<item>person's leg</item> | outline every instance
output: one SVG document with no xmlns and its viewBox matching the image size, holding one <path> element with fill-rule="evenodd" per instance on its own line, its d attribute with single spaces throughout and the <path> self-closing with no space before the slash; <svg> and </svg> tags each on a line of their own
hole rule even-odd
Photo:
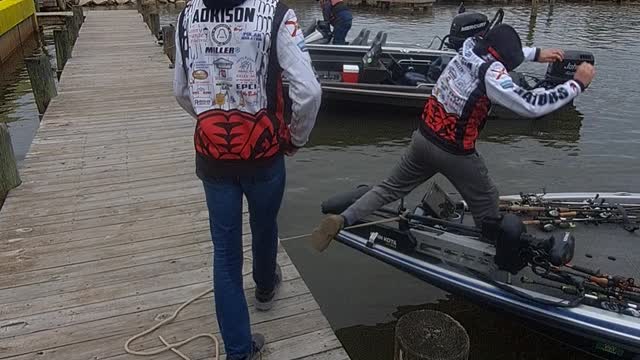
<svg viewBox="0 0 640 360">
<path fill-rule="evenodd" d="M 350 11 L 340 11 L 336 16 L 336 22 L 334 26 L 333 37 L 333 44 L 340 45 L 346 44 L 346 39 L 347 35 L 351 28 L 352 24 L 352 16 Z"/>
<path fill-rule="evenodd" d="M 243 286 L 242 268 L 243 264 L 242 237 L 242 190 L 240 184 L 232 178 L 222 179 L 203 181 L 207 204 L 214 250 L 214 294 L 217 319 L 227 355 L 227 359 L 242 359 L 253 351 L 249 317 Z"/>
<path fill-rule="evenodd" d="M 391 172 L 390 176 L 381 183 L 373 188 L 342 213 L 342 215 L 345 219 L 345 225 L 352 225 L 357 221 L 371 214 L 385 205 L 404 197 L 417 187 L 433 176 L 438 170 L 427 162 L 423 142 L 428 140 L 423 139 L 421 134 L 415 133 L 413 138 L 408 148 Z"/>
<path fill-rule="evenodd" d="M 483 219 L 490 217 L 497 217 L 499 214 L 499 194 L 495 185 L 489 176 L 487 167 L 481 155 L 475 153 L 470 155 L 462 156 L 451 155 L 452 158 L 447 160 L 448 165 L 442 172 L 453 184 L 467 203 L 472 214 L 477 227 L 481 227 Z"/>
<path fill-rule="evenodd" d="M 274 294 L 274 290 L 279 280 L 276 274 L 276 261 L 278 245 L 278 232 L 277 217 L 282 201 L 286 180 L 284 157 L 280 157 L 270 167 L 260 171 L 250 177 L 242 177 L 241 183 L 248 202 L 252 235 L 253 265 L 253 277 L 256 284 L 256 297 L 259 303 L 255 305 L 260 310 L 269 310 Z"/>
</svg>

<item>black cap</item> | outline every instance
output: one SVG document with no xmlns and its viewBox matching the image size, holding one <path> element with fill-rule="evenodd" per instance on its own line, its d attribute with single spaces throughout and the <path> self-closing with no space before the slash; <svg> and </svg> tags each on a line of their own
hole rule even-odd
<svg viewBox="0 0 640 360">
<path fill-rule="evenodd" d="M 500 24 L 491 29 L 478 43 L 475 50 L 480 55 L 490 54 L 495 57 L 499 61 L 510 71 L 516 68 L 524 61 L 524 57 L 521 40 L 514 28 L 505 24 Z"/>
</svg>

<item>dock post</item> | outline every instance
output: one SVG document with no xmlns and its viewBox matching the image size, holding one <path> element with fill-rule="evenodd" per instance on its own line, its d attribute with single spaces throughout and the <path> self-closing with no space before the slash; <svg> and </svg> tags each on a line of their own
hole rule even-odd
<svg viewBox="0 0 640 360">
<path fill-rule="evenodd" d="M 459 322 L 443 312 L 428 310 L 417 310 L 409 313 L 400 318 L 396 325 L 395 332 L 395 341 L 394 360 L 467 360 L 469 356 L 470 340 L 466 331 Z"/>
<path fill-rule="evenodd" d="M 29 76 L 37 107 L 40 114 L 44 114 L 51 99 L 57 95 L 57 91 L 54 77 L 49 59 L 46 54 L 40 52 L 40 54 L 30 57 L 24 59 Z"/>
<path fill-rule="evenodd" d="M 78 5 L 72 5 L 72 10 L 75 21 L 78 30 L 78 32 L 84 20 L 83 10 L 82 6 Z"/>
<path fill-rule="evenodd" d="M 21 183 L 14 154 L 10 135 L 6 124 L 0 122 L 0 207 L 1 207 L 5 197 L 10 190 L 20 185 Z"/>
<path fill-rule="evenodd" d="M 69 34 L 71 47 L 73 48 L 77 39 L 77 26 L 76 22 L 75 17 L 65 17 L 65 26 Z"/>
<path fill-rule="evenodd" d="M 160 31 L 160 24 L 159 13 L 158 13 L 154 11 L 150 13 L 149 13 L 148 17 L 149 21 L 148 25 L 151 32 L 156 39 L 160 38 L 159 37 Z"/>
<path fill-rule="evenodd" d="M 44 31 L 44 27 L 43 25 L 39 25 L 38 28 L 38 34 L 39 48 L 46 48 L 45 38 Z"/>
<path fill-rule="evenodd" d="M 176 47 L 175 44 L 175 27 L 171 25 L 167 26 L 163 26 L 162 28 L 163 46 L 165 54 L 166 54 L 171 62 L 171 64 L 175 64 Z"/>
<path fill-rule="evenodd" d="M 71 47 L 68 29 L 54 29 L 53 33 L 56 53 L 57 71 L 58 79 L 60 79 L 61 74 L 67 61 L 71 56 Z"/>
</svg>

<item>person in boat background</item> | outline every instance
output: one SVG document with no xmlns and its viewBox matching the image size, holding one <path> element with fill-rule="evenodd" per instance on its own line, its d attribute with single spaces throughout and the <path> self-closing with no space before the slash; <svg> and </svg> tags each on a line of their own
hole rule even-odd
<svg viewBox="0 0 640 360">
<path fill-rule="evenodd" d="M 323 251 L 343 227 L 351 225 L 385 205 L 403 197 L 437 173 L 441 173 L 454 185 L 468 205 L 477 227 L 481 226 L 484 218 L 499 216 L 499 197 L 497 189 L 490 177 L 483 158 L 476 150 L 476 141 L 485 123 L 492 103 L 497 103 L 524 117 L 535 118 L 549 113 L 569 103 L 586 89 L 595 75 L 595 69 L 591 64 L 585 63 L 579 65 L 573 79 L 550 90 L 540 88 L 529 91 L 518 86 L 508 74 L 525 60 L 541 62 L 562 61 L 564 53 L 558 49 L 522 48 L 521 41 L 516 31 L 509 25 L 501 24 L 489 31 L 484 38 L 470 38 L 465 41 L 461 52 L 448 63 L 425 104 L 420 128 L 413 133 L 410 145 L 387 179 L 373 188 L 340 215 L 327 215 L 312 234 L 312 244 L 318 250 Z"/>
<path fill-rule="evenodd" d="M 351 28 L 353 17 L 350 9 L 343 0 L 319 0 L 323 15 L 324 20 L 330 23 L 333 28 L 333 39 L 332 43 L 338 45 L 342 45 L 346 44 L 346 37 Z"/>
<path fill-rule="evenodd" d="M 241 0 L 192 0 L 179 15 L 176 36 L 176 62 L 174 78 L 174 93 L 180 106 L 196 119 L 194 139 L 196 154 L 196 173 L 203 183 L 214 250 L 213 278 L 216 315 L 228 360 L 257 360 L 265 341 L 263 335 L 251 333 L 249 314 L 243 283 L 243 268 L 244 258 L 242 232 L 243 195 L 247 201 L 250 221 L 253 270 L 253 279 L 256 285 L 253 302 L 258 311 L 270 310 L 282 277 L 277 261 L 278 235 L 277 216 L 283 196 L 286 177 L 284 155 L 293 156 L 307 141 L 316 119 L 321 99 L 321 88 L 316 78 L 294 12 L 278 0 L 249 1 Z M 285 95 L 283 91 L 283 74 L 288 79 L 292 113 L 290 124 L 285 123 Z"/>
</svg>

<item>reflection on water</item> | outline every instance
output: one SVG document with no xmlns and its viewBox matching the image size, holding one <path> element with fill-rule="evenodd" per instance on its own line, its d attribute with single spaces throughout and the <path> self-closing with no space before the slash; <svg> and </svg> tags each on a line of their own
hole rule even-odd
<svg viewBox="0 0 640 360">
<path fill-rule="evenodd" d="M 307 148 L 322 147 L 343 147 L 369 145 L 378 147 L 395 146 L 404 146 L 409 142 L 411 133 L 420 125 L 420 111 L 412 109 L 395 109 L 391 110 L 382 106 L 370 105 L 365 113 L 361 109 L 338 102 L 328 104 L 323 107 Z M 538 119 L 511 119 L 504 116 L 505 110 L 498 111 L 502 116 L 497 115 L 490 117 L 485 128 L 481 134 L 480 141 L 484 142 L 506 144 L 514 143 L 523 138 L 529 138 L 537 141 L 542 145 L 560 149 L 573 150 L 579 149 L 580 131 L 584 115 L 574 106 L 568 106 L 557 112 Z"/>
<path fill-rule="evenodd" d="M 4 122 L 8 124 L 16 157 L 19 161 L 23 159 L 29 148 L 38 126 L 39 120 L 38 111 L 34 99 L 28 74 L 24 64 L 23 58 L 30 55 L 37 47 L 38 43 L 35 36 L 25 42 L 23 46 L 15 51 L 15 53 L 0 65 L 0 122 Z"/>
</svg>

